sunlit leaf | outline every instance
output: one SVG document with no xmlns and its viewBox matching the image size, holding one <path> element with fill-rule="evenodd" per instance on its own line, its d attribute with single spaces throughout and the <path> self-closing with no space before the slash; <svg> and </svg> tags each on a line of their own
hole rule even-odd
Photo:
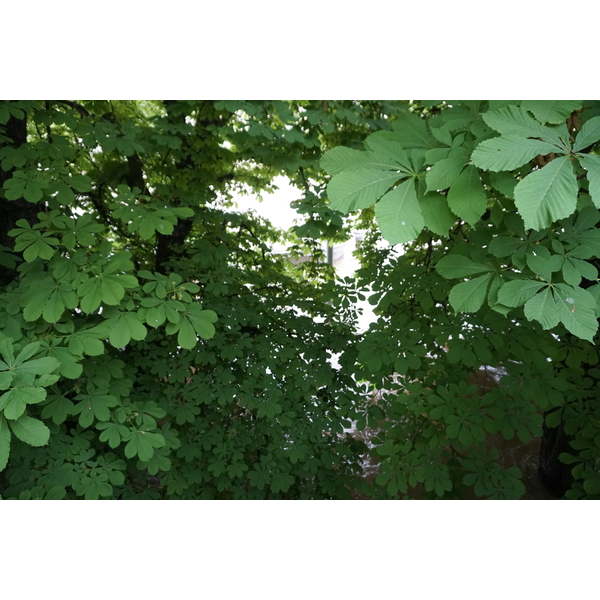
<svg viewBox="0 0 600 600">
<path fill-rule="evenodd" d="M 375 206 L 375 214 L 383 236 L 391 244 L 405 243 L 416 238 L 423 229 L 424 223 L 419 203 L 416 195 L 413 180 L 407 180 L 386 194 Z"/>
<path fill-rule="evenodd" d="M 544 155 L 559 150 L 556 146 L 540 140 L 523 138 L 515 135 L 506 135 L 486 140 L 479 144 L 471 156 L 472 163 L 482 169 L 495 172 L 513 170 L 531 160 L 539 154 Z"/>
<path fill-rule="evenodd" d="M 563 100 L 528 100 L 522 102 L 522 107 L 530 111 L 541 124 L 547 123 L 556 124 L 564 122 L 572 112 L 581 109 L 582 104 L 581 101 Z"/>
<path fill-rule="evenodd" d="M 546 288 L 526 302 L 524 308 L 525 316 L 530 320 L 535 320 L 539 322 L 544 329 L 550 329 L 556 326 L 560 319 L 557 307 L 550 286 Z"/>
<path fill-rule="evenodd" d="M 469 281 L 460 283 L 454 286 L 450 292 L 449 299 L 451 305 L 456 312 L 474 312 L 480 309 L 486 297 L 487 290 L 492 276 L 492 272 Z"/>
<path fill-rule="evenodd" d="M 580 155 L 578 159 L 581 165 L 586 171 L 587 178 L 589 183 L 589 193 L 596 208 L 600 208 L 600 156 L 591 154 L 587 155 Z M 598 117 L 598 118 L 600 122 L 600 117 Z"/>
<path fill-rule="evenodd" d="M 453 183 L 448 193 L 448 204 L 453 213 L 474 227 L 485 211 L 487 206 L 487 196 L 483 187 L 482 181 L 476 168 L 472 166 L 468 166 Z"/>
<path fill-rule="evenodd" d="M 401 171 L 395 172 L 367 169 L 358 171 L 344 172 L 333 177 L 327 187 L 331 207 L 342 212 L 347 213 L 360 208 L 366 208 L 375 204 L 388 189 L 402 177 Z"/>
<path fill-rule="evenodd" d="M 572 214 L 576 208 L 578 187 L 572 165 L 568 156 L 556 158 L 542 168 L 527 175 L 515 188 L 515 202 L 527 229 L 539 230 L 550 226 L 553 222 Z"/>
<path fill-rule="evenodd" d="M 505 283 L 498 292 L 498 300 L 503 304 L 510 307 L 516 307 L 522 305 L 535 295 L 545 284 L 540 282 L 528 280 L 516 280 Z"/>
<path fill-rule="evenodd" d="M 475 262 L 465 256 L 456 254 L 452 254 L 443 257 L 436 265 L 436 270 L 444 277 L 449 279 L 454 278 L 464 278 L 479 273 L 490 272 L 494 269 L 487 265 Z"/>
<path fill-rule="evenodd" d="M 10 421 L 10 427 L 15 436 L 24 442 L 32 446 L 42 446 L 48 443 L 50 432 L 48 428 L 40 421 L 23 414 L 20 418 L 14 421 Z"/>
</svg>

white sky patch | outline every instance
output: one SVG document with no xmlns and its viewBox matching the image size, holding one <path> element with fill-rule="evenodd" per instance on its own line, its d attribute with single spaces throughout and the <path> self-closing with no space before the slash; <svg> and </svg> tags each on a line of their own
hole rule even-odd
<svg viewBox="0 0 600 600">
<path fill-rule="evenodd" d="M 290 207 L 290 203 L 302 197 L 302 192 L 290 184 L 286 177 L 280 176 L 274 179 L 279 189 L 272 194 L 262 194 L 262 202 L 257 201 L 257 195 L 238 196 L 234 198 L 240 213 L 253 210 L 262 217 L 269 219 L 274 226 L 286 230 L 297 224 L 304 223 L 304 217 Z M 356 248 L 356 236 L 344 243 L 334 245 L 334 266 L 340 277 L 351 277 L 360 266 L 358 259 L 353 256 L 353 252 Z M 360 331 L 365 331 L 376 318 L 373 312 L 373 307 L 365 300 L 357 303 L 363 312 L 359 318 L 358 327 Z M 274 252 L 284 252 L 286 247 L 277 243 L 273 248 Z M 404 254 L 402 245 L 396 245 L 394 255 Z M 390 246 L 387 241 L 381 240 L 377 245 L 384 247 Z M 367 298 L 370 293 L 366 293 Z"/>
<path fill-rule="evenodd" d="M 260 215 L 270 220 L 272 224 L 276 227 L 288 230 L 294 225 L 296 220 L 301 223 L 302 219 L 290 205 L 290 203 L 302 197 L 302 192 L 290 184 L 288 178 L 281 176 L 277 176 L 274 181 L 279 189 L 272 194 L 266 193 L 261 194 L 262 202 L 257 201 L 257 195 L 239 196 L 235 197 L 239 212 L 243 212 L 253 209 Z"/>
</svg>

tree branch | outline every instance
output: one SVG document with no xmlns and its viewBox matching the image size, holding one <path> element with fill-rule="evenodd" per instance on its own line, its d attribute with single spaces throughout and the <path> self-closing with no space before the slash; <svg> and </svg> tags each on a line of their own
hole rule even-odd
<svg viewBox="0 0 600 600">
<path fill-rule="evenodd" d="M 85 117 L 89 117 L 90 113 L 82 105 L 78 103 L 73 101 L 64 100 L 63 100 L 56 101 L 60 104 L 63 104 L 72 108 L 78 111 L 81 116 Z"/>
</svg>

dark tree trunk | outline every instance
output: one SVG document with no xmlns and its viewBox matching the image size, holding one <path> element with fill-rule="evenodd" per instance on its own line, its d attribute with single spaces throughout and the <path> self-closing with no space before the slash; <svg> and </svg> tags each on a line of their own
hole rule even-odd
<svg viewBox="0 0 600 600">
<path fill-rule="evenodd" d="M 184 245 L 186 238 L 192 229 L 193 219 L 180 219 L 175 226 L 172 234 L 168 235 L 157 233 L 157 242 L 155 250 L 155 271 L 165 275 L 167 271 L 165 263 L 177 256 L 181 251 Z M 177 105 L 177 101 L 167 100 L 163 101 L 169 121 L 176 124 L 185 124 L 185 117 L 183 114 L 173 114 L 173 107 Z M 181 157 L 176 165 L 177 170 L 182 171 L 193 166 L 193 162 L 188 152 L 183 152 Z M 174 198 L 171 200 L 178 206 L 178 201 Z"/>
<path fill-rule="evenodd" d="M 155 271 L 166 275 L 167 270 L 164 265 L 172 258 L 179 255 L 184 246 L 185 240 L 192 227 L 193 219 L 182 219 L 177 222 L 171 235 L 166 235 L 157 233 L 157 243 L 155 253 Z"/>
<path fill-rule="evenodd" d="M 573 453 L 573 449 L 570 447 L 569 442 L 572 438 L 566 434 L 562 422 L 555 428 L 549 428 L 544 421 L 543 428 L 543 433 L 539 456 L 539 472 L 540 478 L 549 491 L 558 498 L 562 498 L 571 486 L 573 482 L 571 471 L 572 466 L 561 463 L 558 458 L 562 452 L 566 452 Z M 554 411 L 549 411 L 544 416 L 548 414 Z"/>
<path fill-rule="evenodd" d="M 0 245 L 10 250 L 14 249 L 15 238 L 8 235 L 9 230 L 15 228 L 17 220 L 24 219 L 32 225 L 38 221 L 37 214 L 40 210 L 40 204 L 31 203 L 22 198 L 10 201 L 0 197 Z M 27 141 L 26 117 L 19 119 L 12 115 L 4 126 L 0 125 L 0 133 L 11 140 L 9 141 L 0 138 L 0 146 L 18 148 Z M 0 288 L 3 288 L 16 279 L 17 275 L 16 267 L 0 264 Z M 0 161 L 0 190 L 4 184 L 12 176 L 13 169 L 3 170 Z M 9 484 L 5 469 L 0 475 L 0 495 Z"/>
<path fill-rule="evenodd" d="M 16 222 L 20 219 L 26 219 L 31 226 L 38 221 L 37 214 L 40 210 L 40 204 L 31 203 L 22 198 L 11 201 L 4 199 L 0 200 L 0 245 L 11 250 L 14 246 L 15 239 L 7 233 L 16 226 Z M 4 128 L 3 134 L 13 142 L 0 142 L 0 146 L 7 145 L 17 148 L 27 142 L 26 117 L 19 119 L 11 115 L 6 124 L 0 127 L 0 131 Z M 0 286 L 6 286 L 16 277 L 16 269 L 0 264 Z M 3 170 L 0 163 L 0 188 L 2 188 L 5 182 L 12 177 L 13 169 Z"/>
</svg>

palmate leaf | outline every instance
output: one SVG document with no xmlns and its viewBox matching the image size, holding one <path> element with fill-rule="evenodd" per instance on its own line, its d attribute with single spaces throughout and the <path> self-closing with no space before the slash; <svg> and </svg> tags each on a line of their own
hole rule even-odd
<svg viewBox="0 0 600 600">
<path fill-rule="evenodd" d="M 476 168 L 472 166 L 468 166 L 460 175 L 452 185 L 448 193 L 448 204 L 452 212 L 472 226 L 475 226 L 485 211 L 487 206 L 487 197 L 480 177 Z"/>
<path fill-rule="evenodd" d="M 37 353 L 41 346 L 41 342 L 33 342 L 25 345 L 14 360 L 14 365 L 19 365 L 26 361 Z"/>
<path fill-rule="evenodd" d="M 88 330 L 84 330 L 73 333 L 68 345 L 69 351 L 76 355 L 81 355 L 84 353 L 90 356 L 97 356 L 104 353 L 104 343 L 99 339 L 86 334 Z"/>
<path fill-rule="evenodd" d="M 49 260 L 53 255 L 55 251 L 50 245 L 57 245 L 60 243 L 58 239 L 54 237 L 49 233 L 43 233 L 39 231 L 33 230 L 28 226 L 30 228 L 20 229 L 13 229 L 8 234 L 17 236 L 15 244 L 15 252 L 23 251 L 23 257 L 26 262 L 31 262 L 39 257 L 45 260 Z M 23 220 L 19 220 L 17 224 L 24 227 L 27 222 Z"/>
<path fill-rule="evenodd" d="M 365 139 L 365 145 L 367 149 L 375 153 L 386 157 L 388 161 L 392 160 L 392 169 L 397 169 L 399 164 L 403 170 L 409 174 L 413 173 L 412 165 L 407 153 L 401 143 L 396 132 L 384 131 L 380 131 L 372 134 Z"/>
<path fill-rule="evenodd" d="M 480 143 L 472 154 L 471 160 L 474 165 L 484 170 L 496 172 L 513 170 L 528 162 L 539 154 L 544 155 L 561 150 L 555 145 L 535 139 L 529 139 L 515 135 L 504 135 L 499 137 L 486 140 Z"/>
<path fill-rule="evenodd" d="M 74 406 L 73 402 L 69 399 L 63 396 L 58 396 L 52 396 L 52 400 L 49 404 L 45 405 L 42 411 L 42 418 L 45 419 L 51 418 L 54 423 L 58 425 L 64 422 L 67 418 L 72 413 Z"/>
<path fill-rule="evenodd" d="M 65 347 L 51 346 L 53 347 L 48 348 L 48 352 L 59 361 L 58 373 L 63 376 L 70 379 L 75 379 L 79 377 L 83 371 L 83 367 L 79 362 L 76 362 L 82 358 L 73 354 Z"/>
<path fill-rule="evenodd" d="M 85 500 L 98 500 L 100 496 L 107 497 L 113 493 L 112 487 L 108 482 L 108 476 L 105 472 L 93 477 L 84 476 L 75 484 L 74 488 L 78 496 L 83 496 Z"/>
<path fill-rule="evenodd" d="M 574 261 L 577 259 L 566 258 L 562 267 L 562 273 L 564 281 L 568 284 L 576 287 L 580 284 L 582 276 Z M 589 264 L 584 261 L 578 261 L 584 264 Z"/>
<path fill-rule="evenodd" d="M 192 303 L 186 310 L 186 316 L 193 326 L 197 334 L 204 339 L 211 339 L 215 333 L 215 328 L 213 323 L 217 321 L 217 314 L 211 310 L 203 310 L 198 304 Z"/>
<path fill-rule="evenodd" d="M 60 362 L 56 358 L 50 357 L 37 358 L 39 359 L 30 360 L 14 366 L 13 372 L 18 373 L 25 373 L 41 375 L 47 373 L 51 373 L 60 366 Z"/>
<path fill-rule="evenodd" d="M 573 147 L 573 152 L 578 152 L 600 140 L 600 117 L 593 117 L 584 123 L 577 135 Z"/>
<path fill-rule="evenodd" d="M 108 421 L 110 418 L 110 407 L 116 406 L 118 402 L 114 396 L 105 394 L 103 390 L 94 390 L 85 394 L 80 394 L 75 398 L 79 401 L 72 411 L 73 415 L 79 414 L 79 424 L 83 427 L 89 427 L 93 422 L 95 417 L 99 421 Z"/>
<path fill-rule="evenodd" d="M 200 413 L 200 409 L 192 404 L 180 404 L 175 406 L 172 412 L 178 425 L 182 425 L 187 422 L 193 423 L 196 418 L 196 416 Z"/>
<path fill-rule="evenodd" d="M 565 264 L 569 262 L 573 268 L 577 271 L 579 276 L 592 281 L 596 281 L 598 278 L 598 269 L 591 263 L 585 260 L 581 260 L 577 258 L 573 258 L 570 256 L 565 257 Z"/>
<path fill-rule="evenodd" d="M 361 151 L 349 148 L 343 146 L 339 146 L 325 152 L 320 162 L 322 168 L 330 175 L 336 175 L 340 173 L 364 169 L 383 170 L 396 170 L 404 168 L 388 154 L 371 151 Z M 368 140 L 374 136 L 369 136 Z"/>
<path fill-rule="evenodd" d="M 344 213 L 348 213 L 353 210 L 370 207 L 392 186 L 404 176 L 399 171 L 395 172 L 367 169 L 358 171 L 344 172 L 334 176 L 327 186 L 327 191 L 331 207 Z"/>
<path fill-rule="evenodd" d="M 146 318 L 145 316 L 146 323 L 152 327 L 156 328 L 163 324 L 166 319 L 166 315 L 164 303 L 157 306 L 150 307 L 146 313 Z"/>
<path fill-rule="evenodd" d="M 47 277 L 29 288 L 21 297 L 20 303 L 23 308 L 23 316 L 26 321 L 36 321 L 41 315 L 47 323 L 54 323 L 58 321 L 66 308 L 73 308 L 77 307 L 78 301 L 78 296 L 73 290 L 71 285 L 67 283 L 63 283 L 57 284 L 52 277 Z"/>
<path fill-rule="evenodd" d="M 578 158 L 581 165 L 586 171 L 586 173 L 589 185 L 589 193 L 596 208 L 600 208 L 600 156 L 589 154 L 591 155 L 579 155 Z"/>
<path fill-rule="evenodd" d="M 165 211 L 148 212 L 150 211 L 137 215 L 128 226 L 128 231 L 132 232 L 137 230 L 142 239 L 149 239 L 154 235 L 155 231 L 165 235 L 171 235 L 174 229 L 174 225 L 161 217 Z"/>
<path fill-rule="evenodd" d="M 491 272 L 493 268 L 487 265 L 475 262 L 465 256 L 456 254 L 450 254 L 439 260 L 436 266 L 438 273 L 447 279 L 467 277 L 478 273 Z"/>
<path fill-rule="evenodd" d="M 127 458 L 132 458 L 137 455 L 139 459 L 145 462 L 149 461 L 152 457 L 154 453 L 154 448 L 162 447 L 165 443 L 164 437 L 160 434 L 139 430 L 130 430 L 130 438 L 124 449 L 124 453 Z"/>
<path fill-rule="evenodd" d="M 498 292 L 498 301 L 504 305 L 511 307 L 516 307 L 525 303 L 547 284 L 530 280 L 513 280 L 503 285 Z"/>
<path fill-rule="evenodd" d="M 72 309 L 77 307 L 78 301 L 79 299 L 77 295 L 72 289 L 71 285 L 67 283 L 62 283 L 52 292 L 45 305 L 42 314 L 45 321 L 49 323 L 54 323 L 59 321 L 66 307 L 67 308 Z"/>
<path fill-rule="evenodd" d="M 495 256 L 500 257 L 511 256 L 518 249 L 526 245 L 526 242 L 520 238 L 504 236 L 499 236 L 492 239 L 488 247 L 489 252 Z"/>
<path fill-rule="evenodd" d="M 176 324 L 171 327 L 167 326 L 167 333 L 172 333 L 178 329 L 178 343 L 182 348 L 191 349 L 196 345 L 197 341 L 196 333 L 205 340 L 214 337 L 215 329 L 212 323 L 217 319 L 216 314 L 212 311 L 199 311 L 194 313 L 187 313 L 183 315 L 180 324 Z"/>
<path fill-rule="evenodd" d="M 41 238 L 37 240 L 26 248 L 23 253 L 23 257 L 26 262 L 31 262 L 38 257 L 48 261 L 54 254 L 55 250 L 49 245 L 51 244 L 58 245 L 58 239 L 49 237 L 44 233 Z"/>
<path fill-rule="evenodd" d="M 490 182 L 492 186 L 502 194 L 509 198 L 513 198 L 514 194 L 514 189 L 517 183 L 517 181 L 512 174 L 505 172 L 497 172 L 499 173 L 490 172 Z"/>
<path fill-rule="evenodd" d="M 524 137 L 542 137 L 543 130 L 543 126 L 526 111 L 528 110 L 512 105 L 510 105 L 499 109 L 487 112 L 482 115 L 483 119 L 488 126 L 502 134 L 507 135 L 515 134 Z"/>
<path fill-rule="evenodd" d="M 19 418 L 24 413 L 26 408 L 26 404 L 18 393 L 14 388 L 0 397 L 0 406 L 4 412 L 4 416 L 6 419 L 15 420 Z"/>
<path fill-rule="evenodd" d="M 138 470 L 147 469 L 150 475 L 156 475 L 160 471 L 165 472 L 171 470 L 171 461 L 165 456 L 159 452 L 155 452 L 149 462 L 138 461 Z"/>
<path fill-rule="evenodd" d="M 48 428 L 40 421 L 23 414 L 19 419 L 10 422 L 10 428 L 17 438 L 26 443 L 32 446 L 42 446 L 48 443 L 50 432 Z"/>
<path fill-rule="evenodd" d="M 276 415 L 281 414 L 282 412 L 282 406 L 272 399 L 266 399 L 265 401 L 261 402 L 258 408 L 257 412 L 257 416 L 260 418 L 266 417 L 268 419 L 274 419 Z"/>
<path fill-rule="evenodd" d="M 186 349 L 190 349 L 194 348 L 197 342 L 196 333 L 193 326 L 187 318 L 184 316 L 179 327 L 178 337 L 177 341 L 179 346 Z"/>
<path fill-rule="evenodd" d="M 62 235 L 62 242 L 67 248 L 72 249 L 78 241 L 83 246 L 89 246 L 93 245 L 96 239 L 96 233 L 102 231 L 102 226 L 94 221 L 92 216 L 86 213 L 77 219 L 66 218 L 65 222 L 70 231 Z"/>
<path fill-rule="evenodd" d="M 468 159 L 466 152 L 462 148 L 452 152 L 448 157 L 437 162 L 427 171 L 426 177 L 427 191 L 444 190 L 451 186 L 459 176 Z"/>
<path fill-rule="evenodd" d="M 600 229 L 590 229 L 576 233 L 576 239 L 579 244 L 592 256 L 600 256 Z"/>
<path fill-rule="evenodd" d="M 515 203 L 527 229 L 539 230 L 549 227 L 553 222 L 571 215 L 576 208 L 578 187 L 573 167 L 568 156 L 562 156 L 553 160 L 541 169 L 531 173 L 518 183 L 514 191 Z"/>
<path fill-rule="evenodd" d="M 7 420 L 0 414 L 0 473 L 7 465 L 10 452 L 10 447 L 11 435 Z"/>
<path fill-rule="evenodd" d="M 87 313 L 91 313 L 98 309 L 102 301 L 108 305 L 118 305 L 124 295 L 124 289 L 115 276 L 108 275 L 101 277 L 94 277 L 89 279 L 79 286 L 78 293 L 81 297 L 81 301 L 80 305 L 82 310 Z"/>
<path fill-rule="evenodd" d="M 581 109 L 582 101 L 564 100 L 555 101 L 553 100 L 528 100 L 522 102 L 521 106 L 531 112 L 539 122 L 543 124 L 547 123 L 556 124 L 564 122 L 573 111 Z"/>
<path fill-rule="evenodd" d="M 416 238 L 423 229 L 424 221 L 416 194 L 413 180 L 409 180 L 402 183 L 386 194 L 375 206 L 375 214 L 383 237 L 391 244 L 406 243 Z"/>
<path fill-rule="evenodd" d="M 565 258 L 561 255 L 554 255 L 550 256 L 546 253 L 535 251 L 532 253 L 528 253 L 526 256 L 526 262 L 528 267 L 545 281 L 550 282 L 552 278 L 552 273 L 561 270 Z M 536 246 L 537 249 L 543 248 L 543 246 Z"/>
<path fill-rule="evenodd" d="M 279 473 L 274 476 L 271 485 L 271 490 L 273 493 L 282 492 L 286 492 L 293 484 L 295 480 L 293 476 L 289 474 Z"/>
<path fill-rule="evenodd" d="M 20 299 L 20 304 L 24 309 L 23 316 L 26 321 L 36 321 L 41 315 L 45 308 L 49 298 L 53 293 L 56 287 L 53 277 L 49 276 L 36 282 L 36 286 L 30 286 L 22 295 Z"/>
<path fill-rule="evenodd" d="M 8 419 L 14 420 L 19 418 L 25 411 L 27 404 L 36 404 L 42 402 L 46 397 L 46 390 L 42 387 L 15 387 L 0 397 L 0 410 L 4 409 L 4 416 Z"/>
<path fill-rule="evenodd" d="M 46 178 L 45 173 L 36 171 L 22 172 L 24 171 L 16 171 L 13 175 L 12 179 L 7 180 L 4 184 L 5 196 L 7 200 L 15 200 L 21 197 L 30 202 L 35 203 L 39 202 L 43 196 L 43 189 L 47 188 L 49 184 Z"/>
<path fill-rule="evenodd" d="M 87 175 L 77 174 L 76 175 L 72 175 L 64 180 L 68 184 L 76 190 L 83 193 L 88 192 L 92 190 L 92 181 Z"/>
<path fill-rule="evenodd" d="M 489 284 L 493 274 L 490 273 L 465 282 L 460 283 L 453 287 L 449 295 L 449 300 L 451 305 L 456 312 L 474 312 L 480 309 L 484 302 Z"/>
<path fill-rule="evenodd" d="M 13 373 L 10 371 L 3 371 L 5 372 L 0 372 L 0 390 L 4 390 L 8 389 L 11 385 L 13 378 Z"/>
<path fill-rule="evenodd" d="M 449 230 L 457 219 L 448 206 L 447 198 L 443 195 L 436 192 L 430 192 L 419 198 L 419 202 L 424 222 L 424 226 L 435 233 L 441 236 L 447 235 Z"/>
<path fill-rule="evenodd" d="M 429 132 L 426 120 L 412 113 L 401 113 L 393 123 L 394 135 L 405 149 L 420 148 L 427 149 L 437 144 Z"/>
<path fill-rule="evenodd" d="M 550 329 L 556 326 L 559 322 L 560 318 L 557 308 L 550 286 L 547 286 L 544 290 L 534 296 L 525 303 L 524 311 L 525 315 L 528 320 L 535 320 L 539 322 L 544 329 Z"/>
<path fill-rule="evenodd" d="M 121 348 L 127 345 L 131 339 L 138 340 L 143 340 L 147 334 L 147 330 L 136 313 L 128 312 L 121 312 L 118 316 L 112 317 L 104 323 L 111 328 L 109 336 L 109 341 L 114 348 Z"/>
<path fill-rule="evenodd" d="M 510 312 L 511 308 L 502 303 L 499 299 L 498 296 L 499 291 L 505 282 L 505 280 L 501 274 L 495 273 L 490 284 L 487 296 L 488 305 L 495 311 L 506 316 Z"/>
<path fill-rule="evenodd" d="M 590 292 L 578 287 L 573 287 L 566 284 L 557 284 L 554 289 L 555 302 L 560 320 L 573 335 L 592 342 L 598 328 L 598 321 L 595 315 L 596 303 L 594 298 Z"/>
<path fill-rule="evenodd" d="M 111 448 L 115 448 L 120 445 L 122 440 L 128 440 L 130 436 L 130 431 L 126 426 L 112 422 L 101 422 L 96 425 L 96 429 L 103 430 L 99 437 L 100 442 L 101 441 L 107 442 Z"/>
</svg>

